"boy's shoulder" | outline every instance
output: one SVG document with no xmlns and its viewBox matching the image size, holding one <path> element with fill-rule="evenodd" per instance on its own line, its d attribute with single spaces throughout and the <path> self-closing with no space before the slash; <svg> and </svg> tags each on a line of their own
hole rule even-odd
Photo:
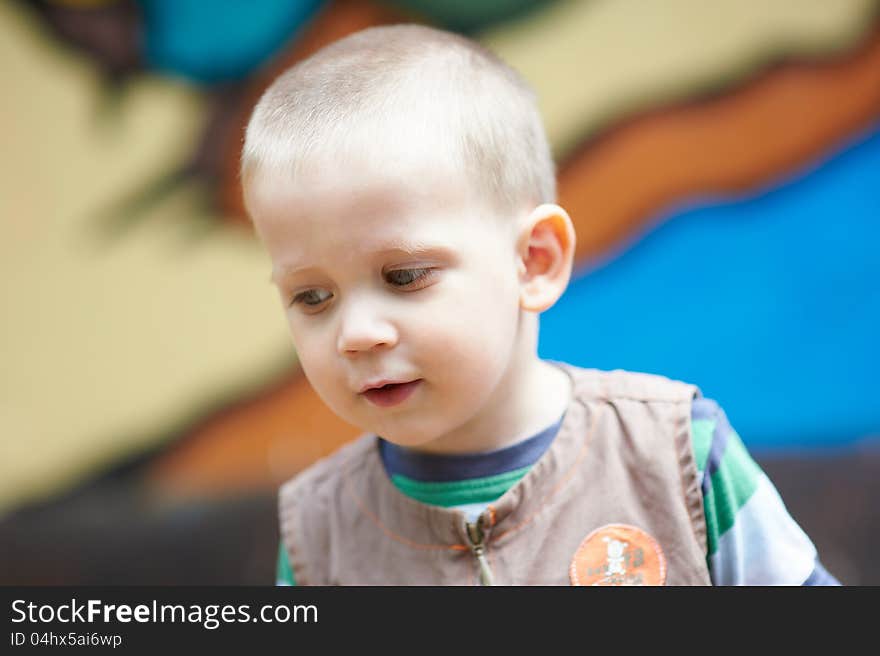
<svg viewBox="0 0 880 656">
<path fill-rule="evenodd" d="M 579 367 L 565 362 L 554 362 L 569 373 L 574 383 L 574 394 L 579 397 L 601 399 L 628 399 L 647 402 L 654 401 L 676 402 L 687 401 L 702 397 L 699 387 L 691 383 L 678 380 L 662 375 L 621 369 L 605 370 Z"/>
<path fill-rule="evenodd" d="M 362 434 L 354 440 L 343 445 L 328 455 L 321 458 L 296 474 L 281 485 L 279 494 L 282 500 L 291 498 L 300 494 L 302 490 L 307 489 L 310 495 L 319 496 L 327 494 L 332 495 L 345 478 L 347 474 L 358 467 L 363 466 L 370 451 L 376 447 L 376 436 L 372 434 Z"/>
</svg>

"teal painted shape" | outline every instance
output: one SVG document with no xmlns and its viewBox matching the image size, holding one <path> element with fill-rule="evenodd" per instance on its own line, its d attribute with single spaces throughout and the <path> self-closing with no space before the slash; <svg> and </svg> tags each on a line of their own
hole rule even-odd
<svg viewBox="0 0 880 656">
<path fill-rule="evenodd" d="M 298 31 L 322 4 L 322 0 L 140 0 L 144 16 L 145 57 L 150 67 L 204 83 L 214 83 L 243 78 L 260 66 L 296 35 Z"/>
<path fill-rule="evenodd" d="M 463 33 L 473 33 L 499 23 L 520 18 L 558 0 L 387 0 L 387 4 L 398 7 L 436 26 Z"/>
</svg>

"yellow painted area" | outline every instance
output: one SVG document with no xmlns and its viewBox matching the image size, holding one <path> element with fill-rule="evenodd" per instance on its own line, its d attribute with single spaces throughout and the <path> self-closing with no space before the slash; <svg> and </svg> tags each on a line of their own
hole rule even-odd
<svg viewBox="0 0 880 656">
<path fill-rule="evenodd" d="M 587 137 L 619 117 L 691 97 L 705 91 L 716 90 L 748 76 L 767 63 L 779 58 L 825 56 L 852 46 L 868 29 L 880 6 L 878 0 L 560 0 L 516 22 L 501 25 L 481 35 L 479 39 L 524 75 L 536 90 L 555 155 L 562 158 Z"/>
<path fill-rule="evenodd" d="M 203 207 L 198 188 L 180 190 L 148 212 L 141 223 L 115 241 L 102 246 L 94 231 L 98 215 L 125 195 L 184 161 L 193 151 L 205 119 L 203 103 L 193 88 L 164 79 L 143 76 L 126 91 L 115 118 L 102 114 L 97 73 L 88 62 L 51 43 L 27 13 L 11 3 L 0 3 L 0 76 L 4 92 L 0 108 L 0 345 L 0 511 L 64 487 L 84 474 L 148 446 L 211 409 L 257 388 L 290 366 L 294 359 L 280 303 L 268 281 L 269 263 L 250 231 L 222 226 L 197 238 L 196 225 L 216 223 Z"/>
</svg>

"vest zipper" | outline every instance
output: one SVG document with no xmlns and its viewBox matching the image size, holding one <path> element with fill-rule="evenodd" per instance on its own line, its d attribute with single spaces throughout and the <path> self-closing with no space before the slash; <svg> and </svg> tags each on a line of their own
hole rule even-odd
<svg viewBox="0 0 880 656">
<path fill-rule="evenodd" d="M 482 516 L 475 522 L 466 522 L 466 529 L 472 552 L 476 558 L 479 566 L 481 586 L 494 586 L 493 575 L 488 563 L 485 552 L 486 547 L 484 543 L 485 537 L 482 527 Z"/>
</svg>

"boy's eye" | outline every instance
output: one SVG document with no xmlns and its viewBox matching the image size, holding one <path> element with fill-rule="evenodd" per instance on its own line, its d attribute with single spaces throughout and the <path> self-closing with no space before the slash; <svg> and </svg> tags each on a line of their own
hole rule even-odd
<svg viewBox="0 0 880 656">
<path fill-rule="evenodd" d="M 426 282 L 433 275 L 434 270 L 430 268 L 413 268 L 409 269 L 402 269 L 389 271 L 385 273 L 386 282 L 397 287 L 407 287 L 418 286 Z"/>
<path fill-rule="evenodd" d="M 291 302 L 291 305 L 300 304 L 309 307 L 318 306 L 333 296 L 331 293 L 321 289 L 310 289 L 299 293 L 294 296 Z"/>
</svg>

